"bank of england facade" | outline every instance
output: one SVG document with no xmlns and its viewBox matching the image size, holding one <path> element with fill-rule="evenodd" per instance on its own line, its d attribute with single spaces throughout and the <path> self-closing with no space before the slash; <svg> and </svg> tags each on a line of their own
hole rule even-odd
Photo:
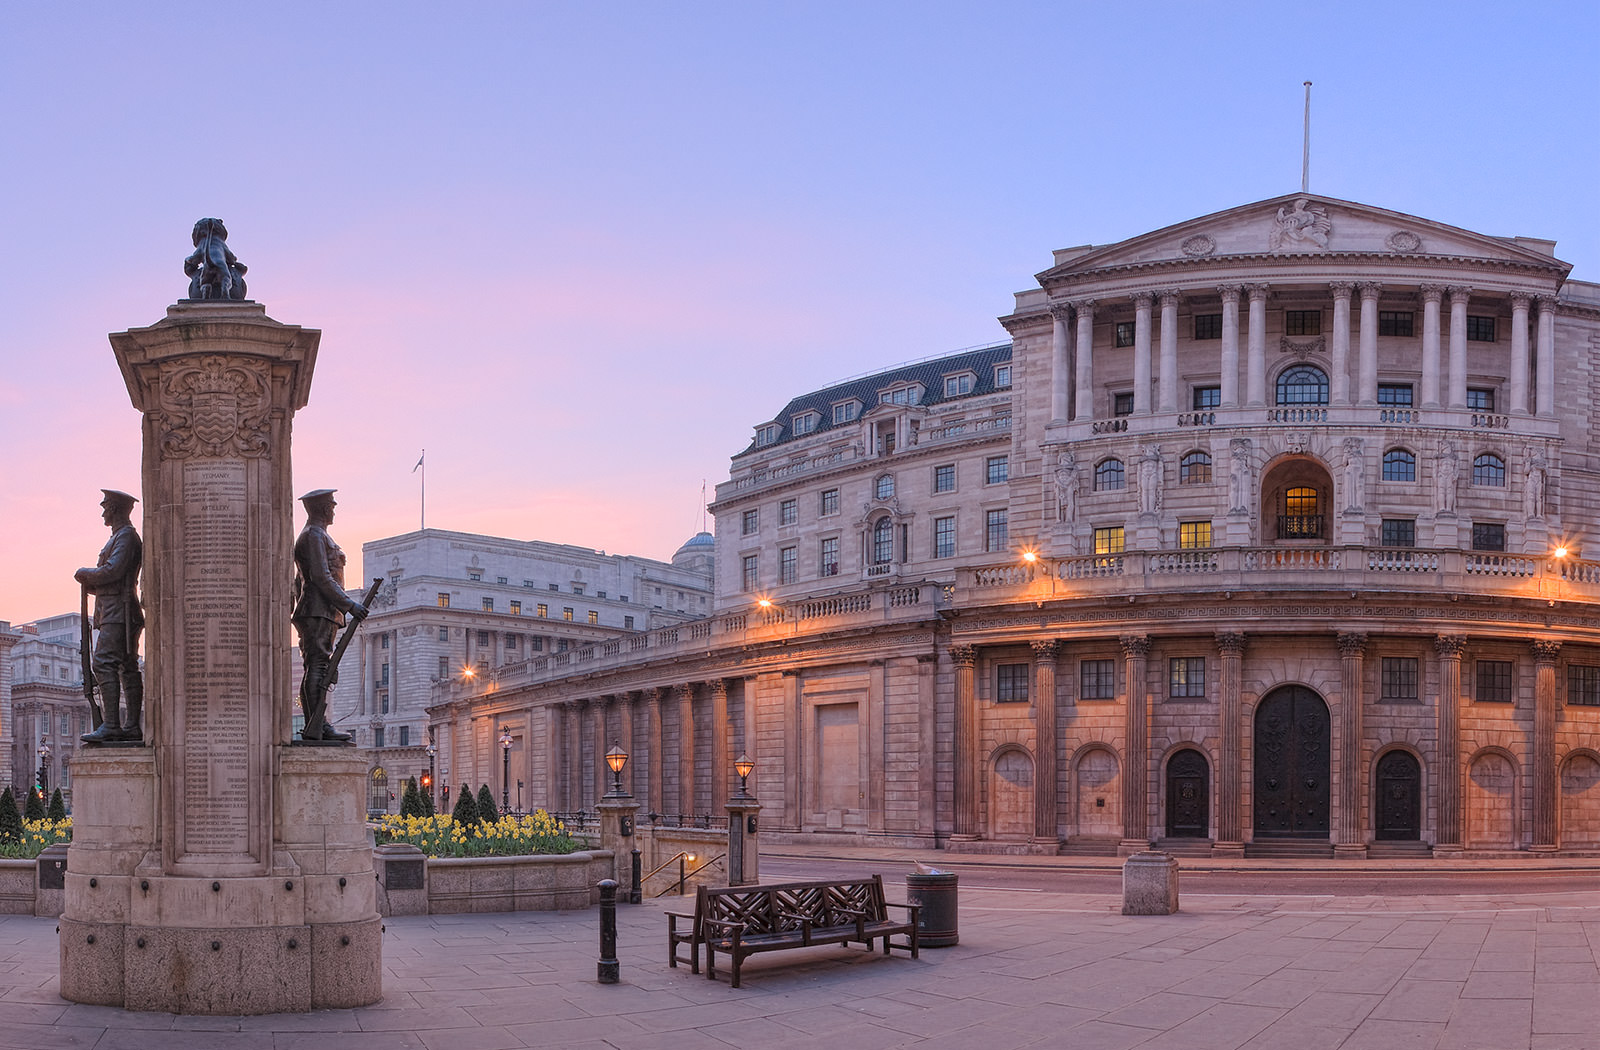
<svg viewBox="0 0 1600 1050">
<path fill-rule="evenodd" d="M 610 783 L 601 755 L 618 742 L 631 754 L 625 781 L 647 815 L 716 815 L 737 786 L 733 758 L 749 754 L 765 833 L 975 851 L 1122 854 L 1157 841 L 1188 854 L 1479 855 L 1600 849 L 1600 286 L 1572 280 L 1549 240 L 1490 236 L 1366 205 L 1300 193 L 1220 212 L 1109 245 L 1060 250 L 1003 317 L 1004 340 L 806 393 L 761 423 L 716 492 L 716 605 L 706 619 L 495 667 L 490 675 L 436 686 L 429 715 L 446 782 L 499 783 L 508 738 L 512 778 L 534 786 L 530 803 L 566 813 L 591 808 Z"/>
</svg>

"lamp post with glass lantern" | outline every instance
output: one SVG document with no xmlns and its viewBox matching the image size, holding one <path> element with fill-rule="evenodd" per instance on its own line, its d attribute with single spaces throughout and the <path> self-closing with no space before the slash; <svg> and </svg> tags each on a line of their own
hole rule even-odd
<svg viewBox="0 0 1600 1050">
<path fill-rule="evenodd" d="M 739 792 L 726 805 L 729 823 L 728 854 L 728 885 L 749 885 L 759 881 L 758 814 L 762 806 L 748 791 L 748 778 L 755 767 L 755 762 L 744 752 L 734 761 L 734 768 L 740 777 Z"/>
<path fill-rule="evenodd" d="M 502 815 L 509 812 L 509 756 L 513 741 L 509 726 L 502 726 L 499 742 L 503 752 L 503 770 L 502 803 L 501 809 Z"/>
<path fill-rule="evenodd" d="M 437 749 L 430 729 L 428 742 L 425 749 L 429 761 L 428 780 L 428 791 L 430 812 L 435 804 L 434 783 L 436 776 L 435 761 Z"/>
<path fill-rule="evenodd" d="M 52 752 L 46 738 L 41 737 L 38 753 L 40 762 L 39 769 L 39 780 L 41 797 L 46 796 L 49 790 L 48 779 L 49 760 Z"/>
<path fill-rule="evenodd" d="M 638 850 L 633 848 L 635 817 L 638 804 L 622 785 L 622 772 L 629 758 L 627 750 L 618 743 L 612 745 L 602 758 L 614 777 L 612 787 L 596 804 L 600 822 L 600 849 L 612 851 L 620 896 L 634 903 L 639 902 L 638 883 Z M 632 871 L 627 862 L 631 856 Z"/>
</svg>

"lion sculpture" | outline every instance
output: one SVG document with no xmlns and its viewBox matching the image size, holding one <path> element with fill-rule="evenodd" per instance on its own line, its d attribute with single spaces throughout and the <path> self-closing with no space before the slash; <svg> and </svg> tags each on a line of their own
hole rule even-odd
<svg viewBox="0 0 1600 1050">
<path fill-rule="evenodd" d="M 203 218 L 194 225 L 192 239 L 196 250 L 184 260 L 184 271 L 190 278 L 188 299 L 223 299 L 241 301 L 246 299 L 245 265 L 239 262 L 226 244 L 227 230 L 221 219 Z"/>
</svg>

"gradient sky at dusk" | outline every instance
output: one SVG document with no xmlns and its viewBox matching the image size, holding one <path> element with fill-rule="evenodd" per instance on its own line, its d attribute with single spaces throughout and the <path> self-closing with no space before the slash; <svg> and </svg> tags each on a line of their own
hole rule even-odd
<svg viewBox="0 0 1600 1050">
<path fill-rule="evenodd" d="M 140 432 L 105 334 L 157 322 L 187 287 L 181 266 L 195 219 L 219 215 L 270 317 L 324 332 L 309 406 L 295 419 L 294 486 L 339 488 L 337 537 L 345 548 L 418 527 L 418 453 L 427 448 L 427 525 L 665 558 L 701 526 L 701 484 L 726 478 L 729 457 L 791 396 L 861 372 L 1005 338 L 996 320 L 1060 246 L 1107 242 L 1299 188 L 1303 80 L 1314 80 L 1311 189 L 1488 233 L 1552 238 L 1579 280 L 1600 281 L 1600 3 L 1519 4 L 631 3 L 6 4 L 0 11 L 0 510 L 0 619 L 21 622 L 77 608 L 72 572 L 100 549 L 99 487 L 139 489 Z"/>
</svg>

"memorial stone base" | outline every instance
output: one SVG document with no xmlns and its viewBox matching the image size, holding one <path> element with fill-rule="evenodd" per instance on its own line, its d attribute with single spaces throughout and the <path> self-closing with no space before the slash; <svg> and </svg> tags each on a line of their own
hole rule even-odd
<svg viewBox="0 0 1600 1050">
<path fill-rule="evenodd" d="M 202 873 L 203 859 L 188 855 L 183 875 L 163 872 L 161 839 L 172 830 L 161 826 L 155 749 L 83 750 L 72 761 L 77 817 L 68 862 L 65 912 L 60 920 L 61 995 L 76 1002 L 186 1014 L 253 1014 L 368 1005 L 381 999 L 381 931 L 364 810 L 365 762 L 353 749 L 275 747 L 275 823 L 271 861 L 260 874 L 228 873 L 238 862 L 223 863 L 213 875 Z"/>
</svg>

